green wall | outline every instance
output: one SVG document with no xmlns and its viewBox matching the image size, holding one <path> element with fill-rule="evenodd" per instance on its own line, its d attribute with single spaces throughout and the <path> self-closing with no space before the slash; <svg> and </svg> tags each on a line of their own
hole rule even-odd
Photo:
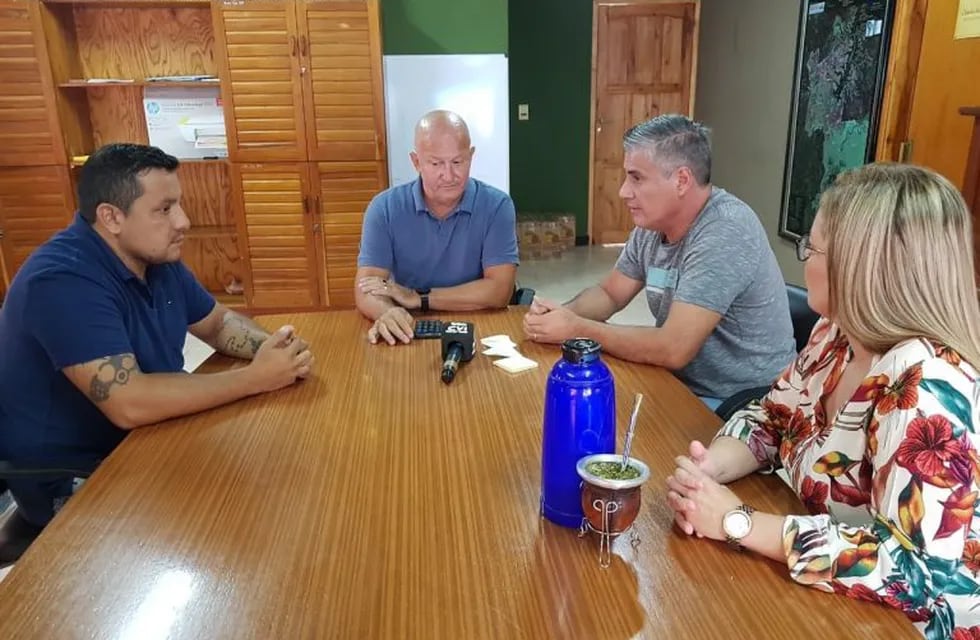
<svg viewBox="0 0 980 640">
<path fill-rule="evenodd" d="M 510 99 L 510 189 L 519 213 L 548 212 L 570 212 L 576 215 L 576 234 L 586 236 L 588 204 L 592 5 L 590 0 L 486 0 L 381 0 L 384 54 L 507 53 L 509 57 Z M 530 105 L 530 121 L 517 121 L 517 107 L 522 102 Z"/>
<path fill-rule="evenodd" d="M 394 55 L 425 54 L 508 53 L 508 0 L 381 0 L 382 33 L 384 53 Z"/>
<path fill-rule="evenodd" d="M 519 214 L 537 212 L 566 212 L 575 214 L 575 233 L 580 238 L 586 235 L 588 227 L 589 193 L 589 141 L 592 70 L 592 0 L 514 0 L 510 5 L 510 190 Z M 522 122 L 517 119 L 517 104 L 527 103 L 531 119 Z"/>
<path fill-rule="evenodd" d="M 509 9 L 509 62 L 511 117 L 510 153 L 511 157 L 510 176 L 511 192 L 519 213 L 542 212 L 570 212 L 576 215 L 576 234 L 581 238 L 587 234 L 591 71 L 592 0 L 512 0 Z M 517 121 L 517 104 L 529 104 L 529 121 Z"/>
</svg>

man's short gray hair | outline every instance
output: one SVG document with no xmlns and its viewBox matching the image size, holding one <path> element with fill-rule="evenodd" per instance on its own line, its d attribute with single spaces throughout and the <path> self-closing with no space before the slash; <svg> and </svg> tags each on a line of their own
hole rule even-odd
<svg viewBox="0 0 980 640">
<path fill-rule="evenodd" d="M 711 177 L 711 159 L 710 130 L 705 126 L 682 115 L 674 114 L 663 114 L 635 125 L 624 134 L 623 141 L 624 149 L 627 153 L 646 152 L 651 160 L 669 173 L 682 166 L 688 167 L 699 185 L 709 184 Z"/>
</svg>

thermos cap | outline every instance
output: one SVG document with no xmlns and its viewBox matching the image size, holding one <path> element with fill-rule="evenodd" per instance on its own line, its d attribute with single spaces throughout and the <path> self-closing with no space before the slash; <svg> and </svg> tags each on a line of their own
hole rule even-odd
<svg viewBox="0 0 980 640">
<path fill-rule="evenodd" d="M 600 344 L 594 340 L 586 338 L 575 338 L 564 341 L 562 345 L 562 353 L 564 360 L 574 364 L 591 362 L 598 359 L 601 348 Z"/>
</svg>

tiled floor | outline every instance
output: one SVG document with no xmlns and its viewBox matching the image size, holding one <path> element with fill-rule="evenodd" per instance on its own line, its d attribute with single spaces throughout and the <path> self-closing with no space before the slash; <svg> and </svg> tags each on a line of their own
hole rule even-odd
<svg viewBox="0 0 980 640">
<path fill-rule="evenodd" d="M 574 248 L 563 253 L 560 258 L 545 260 L 529 260 L 522 263 L 518 271 L 519 286 L 534 288 L 538 295 L 564 303 L 585 288 L 597 284 L 614 266 L 621 251 L 621 247 L 585 246 Z M 631 325 L 653 325 L 653 318 L 646 303 L 645 296 L 641 293 L 626 307 L 611 318 L 612 322 Z"/>
</svg>

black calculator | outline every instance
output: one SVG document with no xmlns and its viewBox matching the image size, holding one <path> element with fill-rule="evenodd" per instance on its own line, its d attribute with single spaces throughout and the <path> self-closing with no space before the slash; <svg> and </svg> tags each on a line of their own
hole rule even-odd
<svg viewBox="0 0 980 640">
<path fill-rule="evenodd" d="M 417 339 L 430 339 L 441 338 L 443 331 L 444 325 L 443 321 L 431 319 L 419 319 L 415 321 L 414 330 L 414 337 Z"/>
</svg>

